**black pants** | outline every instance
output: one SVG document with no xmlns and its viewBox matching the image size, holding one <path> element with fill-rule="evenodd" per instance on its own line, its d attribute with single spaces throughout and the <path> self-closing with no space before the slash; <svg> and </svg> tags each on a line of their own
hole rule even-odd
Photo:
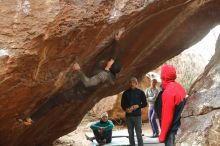
<svg viewBox="0 0 220 146">
<path fill-rule="evenodd" d="M 165 143 L 165 146 L 175 146 L 175 136 L 177 132 L 170 132 L 167 136 Z"/>
<path fill-rule="evenodd" d="M 99 143 L 103 140 L 106 139 L 106 143 L 111 143 L 112 139 L 112 130 L 108 131 L 103 131 L 105 132 L 100 133 L 96 130 L 93 130 L 93 132 L 95 136 L 96 141 Z"/>
</svg>

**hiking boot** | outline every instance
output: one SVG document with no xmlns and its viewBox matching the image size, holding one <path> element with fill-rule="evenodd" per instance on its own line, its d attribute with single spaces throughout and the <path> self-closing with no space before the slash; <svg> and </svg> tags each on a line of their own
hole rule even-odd
<svg viewBox="0 0 220 146">
<path fill-rule="evenodd" d="M 106 139 L 103 139 L 102 141 L 105 145 L 106 143 Z"/>
<path fill-rule="evenodd" d="M 153 136 L 150 137 L 153 138 L 159 137 L 159 133 L 154 133 Z"/>
<path fill-rule="evenodd" d="M 106 143 L 106 139 L 101 140 L 99 141 L 99 145 L 105 145 Z"/>
</svg>

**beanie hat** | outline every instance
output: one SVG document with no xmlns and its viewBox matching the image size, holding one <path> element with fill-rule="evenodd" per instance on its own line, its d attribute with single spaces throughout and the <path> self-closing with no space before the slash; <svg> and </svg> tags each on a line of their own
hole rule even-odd
<svg viewBox="0 0 220 146">
<path fill-rule="evenodd" d="M 108 117 L 108 113 L 106 112 L 102 112 L 101 114 L 101 118 L 105 116 Z"/>
<path fill-rule="evenodd" d="M 129 81 L 129 82 L 134 81 L 138 84 L 138 81 L 136 77 L 131 77 Z"/>
</svg>

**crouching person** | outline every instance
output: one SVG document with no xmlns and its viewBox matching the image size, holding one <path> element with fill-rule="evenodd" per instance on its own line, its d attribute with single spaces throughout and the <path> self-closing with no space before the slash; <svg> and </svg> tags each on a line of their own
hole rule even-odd
<svg viewBox="0 0 220 146">
<path fill-rule="evenodd" d="M 100 121 L 98 121 L 90 126 L 91 130 L 92 129 L 95 136 L 96 141 L 100 144 L 111 143 L 112 139 L 112 130 L 114 126 L 113 122 L 110 120 L 108 120 L 108 114 L 107 112 L 103 112 L 101 115 L 101 117 Z"/>
</svg>

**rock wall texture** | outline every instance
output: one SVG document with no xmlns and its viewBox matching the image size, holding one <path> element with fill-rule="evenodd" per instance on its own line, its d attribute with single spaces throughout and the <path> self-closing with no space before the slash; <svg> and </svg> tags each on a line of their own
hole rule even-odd
<svg viewBox="0 0 220 146">
<path fill-rule="evenodd" d="M 220 142 L 219 138 L 220 134 L 220 100 L 219 102 L 220 94 L 220 64 L 220 36 L 216 45 L 216 51 L 210 62 L 207 66 L 203 74 L 201 74 L 194 84 L 191 89 L 192 95 L 187 102 L 187 104 L 183 114 L 182 125 L 178 137 L 178 145 L 183 146 L 218 146 Z"/>
<path fill-rule="evenodd" d="M 136 76 L 140 78 L 147 72 L 157 67 L 168 59 L 178 54 L 199 40 L 212 28 L 220 23 L 220 0 L 158 0 L 152 1 L 134 0 L 27 0 L 0 0 L 0 64 L 1 68 L 0 75 L 0 145 L 7 146 L 22 145 L 20 146 L 41 145 L 49 145 L 57 138 L 74 130 L 80 122 L 85 114 L 101 99 L 108 96 L 114 95 L 127 88 L 126 84 L 127 80 L 130 76 Z M 59 75 L 68 70 L 72 63 L 76 60 L 80 63 L 87 75 L 92 75 L 99 61 L 108 57 L 111 47 L 104 50 L 97 47 L 100 43 L 121 27 L 125 27 L 124 37 L 120 41 L 119 45 L 122 53 L 120 56 L 122 63 L 122 69 L 117 78 L 116 86 L 102 85 L 91 88 L 85 88 L 79 80 L 77 75 L 71 74 L 69 79 L 65 80 Z M 32 125 L 27 127 L 21 124 L 18 120 L 29 116 L 43 105 L 47 101 L 58 104 L 55 108 L 50 109 L 49 113 L 43 116 Z"/>
</svg>

